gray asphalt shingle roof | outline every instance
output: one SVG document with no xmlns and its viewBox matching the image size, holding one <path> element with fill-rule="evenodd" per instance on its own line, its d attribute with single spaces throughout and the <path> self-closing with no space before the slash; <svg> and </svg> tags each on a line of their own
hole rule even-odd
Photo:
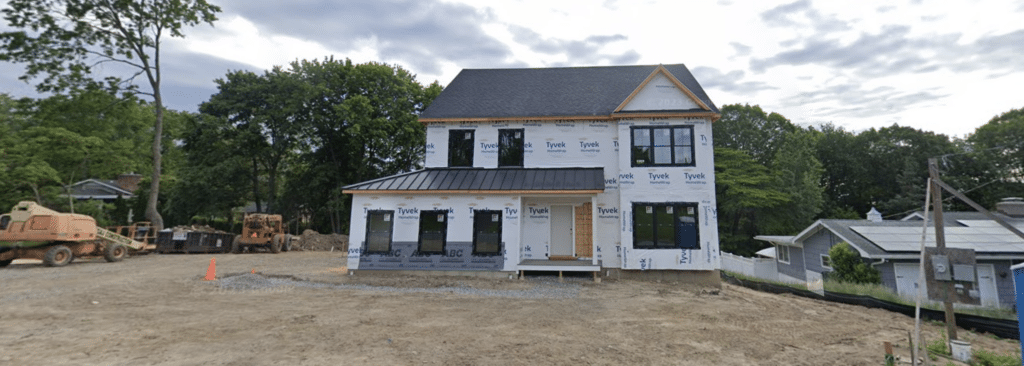
<svg viewBox="0 0 1024 366">
<path fill-rule="evenodd" d="M 522 117 L 585 116 L 609 116 L 649 76 L 657 69 L 658 65 L 624 66 L 512 69 L 464 69 L 456 77 L 421 115 L 420 119 Z M 720 112 L 684 64 L 662 65 L 666 70 L 715 113 Z"/>
<path fill-rule="evenodd" d="M 441 191 L 567 191 L 591 191 L 604 189 L 604 175 L 603 168 L 428 168 L 423 170 L 395 175 L 350 185 L 342 188 L 350 193 L 361 191 L 408 191 L 412 192 Z"/>
</svg>

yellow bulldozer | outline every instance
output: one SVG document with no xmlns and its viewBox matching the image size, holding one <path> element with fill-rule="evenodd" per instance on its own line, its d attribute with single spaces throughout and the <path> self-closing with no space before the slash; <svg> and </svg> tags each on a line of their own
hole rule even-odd
<svg viewBox="0 0 1024 366">
<path fill-rule="evenodd" d="M 252 214 L 245 214 L 243 218 L 242 234 L 235 237 L 231 247 L 233 253 L 241 253 L 245 251 L 255 252 L 256 248 L 263 248 L 267 249 L 272 253 L 278 253 L 291 250 L 292 235 L 287 234 L 288 228 L 281 215 L 254 213 Z"/>
</svg>

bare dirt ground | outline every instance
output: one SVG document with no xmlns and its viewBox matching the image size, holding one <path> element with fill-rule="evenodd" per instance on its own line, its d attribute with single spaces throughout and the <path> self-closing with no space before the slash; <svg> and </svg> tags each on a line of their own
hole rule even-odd
<svg viewBox="0 0 1024 366">
<path fill-rule="evenodd" d="M 720 293 L 681 284 L 612 280 L 594 283 L 588 277 L 570 278 L 561 285 L 552 277 L 534 276 L 522 281 L 447 277 L 347 276 L 343 252 L 292 252 L 277 254 L 216 254 L 218 281 L 202 281 L 211 255 L 144 255 L 116 263 L 79 259 L 65 268 L 49 268 L 33 263 L 14 264 L 0 270 L 0 365 L 329 365 L 883 365 L 883 341 L 892 341 L 903 360 L 908 360 L 907 331 L 913 329 L 912 318 L 880 310 L 759 292 L 725 284 Z M 973 347 L 1003 353 L 1019 352 L 1019 343 L 961 330 L 961 338 L 971 342 Z M 943 326 L 925 323 L 925 339 L 937 339 Z"/>
</svg>

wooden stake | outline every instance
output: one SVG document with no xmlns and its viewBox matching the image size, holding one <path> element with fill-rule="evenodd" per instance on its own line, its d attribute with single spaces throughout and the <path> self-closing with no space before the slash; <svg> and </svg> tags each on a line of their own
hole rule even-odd
<svg viewBox="0 0 1024 366">
<path fill-rule="evenodd" d="M 892 346 L 891 342 L 887 341 L 884 342 L 885 354 L 885 362 L 886 366 L 895 366 L 895 358 L 893 354 Z"/>
</svg>

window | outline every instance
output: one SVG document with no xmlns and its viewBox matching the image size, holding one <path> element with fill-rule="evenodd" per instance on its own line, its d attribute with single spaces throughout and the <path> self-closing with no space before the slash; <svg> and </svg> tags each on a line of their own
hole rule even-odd
<svg viewBox="0 0 1024 366">
<path fill-rule="evenodd" d="M 821 266 L 824 268 L 828 269 L 832 269 L 829 255 L 823 254 L 821 256 Z"/>
<path fill-rule="evenodd" d="M 0 230 L 6 230 L 12 218 L 8 215 L 2 215 L 4 216 L 0 216 Z"/>
<path fill-rule="evenodd" d="M 784 245 L 776 245 L 776 256 L 778 261 L 786 264 L 790 263 L 789 247 Z"/>
<path fill-rule="evenodd" d="M 377 210 L 368 211 L 366 245 L 365 252 L 370 253 L 385 253 L 390 252 L 390 247 L 392 238 L 393 218 L 393 211 Z"/>
<path fill-rule="evenodd" d="M 632 145 L 631 166 L 694 166 L 694 139 L 692 126 L 659 126 L 653 127 L 641 126 L 632 128 Z"/>
<path fill-rule="evenodd" d="M 499 129 L 499 148 L 498 167 L 522 167 L 524 158 L 524 129 Z"/>
<path fill-rule="evenodd" d="M 474 136 L 475 130 L 449 130 L 449 146 L 448 167 L 473 167 Z"/>
<path fill-rule="evenodd" d="M 501 253 L 501 243 L 502 215 L 501 211 L 495 210 L 474 210 L 473 255 L 497 255 Z"/>
<path fill-rule="evenodd" d="M 639 249 L 700 249 L 697 220 L 697 203 L 633 203 L 634 242 L 633 247 Z"/>
<path fill-rule="evenodd" d="M 447 211 L 439 210 L 434 210 L 430 211 L 421 211 L 420 218 L 418 252 L 426 254 L 443 254 L 445 250 L 447 223 Z"/>
</svg>

